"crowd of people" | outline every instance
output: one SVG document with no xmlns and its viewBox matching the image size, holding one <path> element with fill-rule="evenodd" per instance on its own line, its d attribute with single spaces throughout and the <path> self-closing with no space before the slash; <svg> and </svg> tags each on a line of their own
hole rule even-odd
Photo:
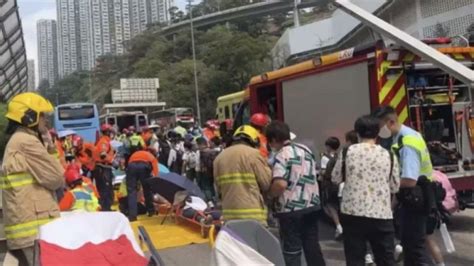
<svg viewBox="0 0 474 266">
<path fill-rule="evenodd" d="M 132 126 L 119 132 L 111 125 L 103 124 L 100 129 L 101 135 L 97 143 L 89 143 L 73 132 L 55 132 L 47 128 L 46 113 L 52 112 L 53 107 L 45 98 L 33 93 L 24 93 L 16 96 L 9 102 L 7 116 L 9 123 L 6 132 L 11 135 L 3 158 L 4 219 L 8 249 L 21 261 L 31 264 L 34 240 L 39 226 L 59 216 L 59 210 L 110 211 L 115 198 L 113 183 L 115 169 L 124 170 L 125 176 L 122 202 L 126 208 L 123 212 L 134 222 L 139 214 L 139 202 L 143 202 L 144 212 L 151 216 L 155 215 L 157 203 L 171 204 L 153 193 L 146 180 L 159 176 L 159 164 L 197 184 L 205 196 L 205 200 L 190 194 L 183 195 L 180 205 L 185 216 L 206 223 L 216 220 L 254 219 L 265 225 L 274 217 L 278 220 L 279 234 L 286 266 L 300 265 L 303 253 L 308 265 L 326 265 L 319 243 L 319 221 L 324 211 L 335 224 L 335 237 L 343 240 L 347 265 L 365 265 L 367 256 L 372 256 L 377 265 L 395 265 L 396 253 L 404 252 L 404 265 L 431 265 L 432 261 L 427 252 L 427 246 L 437 265 L 444 265 L 440 250 L 431 236 L 439 223 L 439 198 L 433 185 L 433 171 L 428 150 L 422 136 L 412 129 L 399 123 L 396 111 L 390 107 L 382 107 L 356 120 L 353 129 L 346 134 L 343 148 L 337 138 L 329 137 L 325 143 L 326 149 L 320 161 L 308 147 L 295 141 L 295 136 L 284 122 L 271 120 L 267 115 L 259 113 L 252 115 L 248 124 L 233 131 L 228 122 L 220 126 L 207 122 L 203 129 L 197 126 L 186 128 L 183 123 L 167 130 L 154 125 L 136 129 Z M 392 138 L 391 144 L 382 146 L 380 140 Z M 215 211 L 214 205 L 219 206 L 220 212 Z"/>
</svg>

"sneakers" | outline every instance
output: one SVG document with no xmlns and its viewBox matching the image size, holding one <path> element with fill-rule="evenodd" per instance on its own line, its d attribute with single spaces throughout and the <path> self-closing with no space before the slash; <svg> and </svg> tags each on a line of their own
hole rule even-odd
<svg viewBox="0 0 474 266">
<path fill-rule="evenodd" d="M 365 259 L 365 263 L 366 265 L 370 265 L 374 263 L 373 257 L 372 254 L 368 253 L 367 255 L 366 253 Z"/>
<path fill-rule="evenodd" d="M 336 226 L 335 237 L 336 240 L 340 240 L 342 236 L 343 232 L 343 229 L 341 225 L 340 224 Z"/>
<path fill-rule="evenodd" d="M 395 260 L 397 263 L 402 261 L 403 257 L 403 247 L 399 244 L 398 243 L 395 247 L 394 255 L 395 259 Z"/>
</svg>

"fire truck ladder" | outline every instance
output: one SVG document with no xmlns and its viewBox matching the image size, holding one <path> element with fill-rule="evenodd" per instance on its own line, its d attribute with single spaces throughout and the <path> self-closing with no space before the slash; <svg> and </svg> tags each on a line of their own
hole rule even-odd
<svg viewBox="0 0 474 266">
<path fill-rule="evenodd" d="M 336 4 L 346 12 L 358 19 L 364 24 L 377 32 L 390 38 L 415 54 L 425 59 L 472 88 L 474 85 L 474 71 L 460 63 L 438 51 L 428 45 L 370 13 L 359 7 L 348 0 L 335 0 Z"/>
</svg>

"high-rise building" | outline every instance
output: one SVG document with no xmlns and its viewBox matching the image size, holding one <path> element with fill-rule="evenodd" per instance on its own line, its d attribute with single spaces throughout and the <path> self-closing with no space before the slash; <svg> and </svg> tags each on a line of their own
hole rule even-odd
<svg viewBox="0 0 474 266">
<path fill-rule="evenodd" d="M 170 19 L 169 9 L 174 6 L 174 0 L 149 0 L 149 12 L 150 22 L 153 23 L 165 23 L 169 21 Z"/>
<path fill-rule="evenodd" d="M 47 19 L 42 19 L 37 22 L 38 60 L 39 81 L 47 80 L 52 87 L 56 81 L 58 77 L 58 58 L 57 35 L 57 26 L 55 20 Z"/>
<path fill-rule="evenodd" d="M 89 70 L 94 67 L 96 59 L 101 56 L 109 54 L 123 54 L 125 51 L 125 43 L 137 35 L 146 30 L 149 24 L 156 23 L 163 23 L 169 20 L 168 10 L 173 4 L 173 0 L 57 0 L 59 67 L 59 76 L 63 77 L 77 70 Z"/>
<path fill-rule="evenodd" d="M 35 61 L 33 60 L 27 60 L 28 76 L 28 80 L 27 91 L 34 91 L 36 90 L 35 73 Z"/>
</svg>

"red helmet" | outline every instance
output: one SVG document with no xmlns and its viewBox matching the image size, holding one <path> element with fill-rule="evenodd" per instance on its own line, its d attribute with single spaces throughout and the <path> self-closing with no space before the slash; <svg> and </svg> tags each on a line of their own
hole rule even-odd
<svg viewBox="0 0 474 266">
<path fill-rule="evenodd" d="M 72 143 L 73 147 L 81 147 L 83 144 L 83 140 L 80 136 L 76 135 L 74 135 L 72 139 Z"/>
<path fill-rule="evenodd" d="M 103 132 L 112 131 L 113 128 L 112 127 L 110 124 L 105 124 L 107 123 L 101 125 L 101 131 Z"/>
<path fill-rule="evenodd" d="M 72 164 L 69 166 L 68 166 L 64 174 L 65 179 L 67 184 L 70 185 L 77 181 L 78 180 L 82 179 L 78 165 Z"/>
<path fill-rule="evenodd" d="M 136 130 L 134 126 L 129 126 L 128 130 L 130 133 L 134 133 Z"/>
<path fill-rule="evenodd" d="M 261 113 L 257 113 L 253 115 L 252 115 L 250 119 L 250 123 L 253 125 L 261 127 L 265 127 L 269 122 L 269 120 L 267 116 L 265 114 Z"/>
</svg>

